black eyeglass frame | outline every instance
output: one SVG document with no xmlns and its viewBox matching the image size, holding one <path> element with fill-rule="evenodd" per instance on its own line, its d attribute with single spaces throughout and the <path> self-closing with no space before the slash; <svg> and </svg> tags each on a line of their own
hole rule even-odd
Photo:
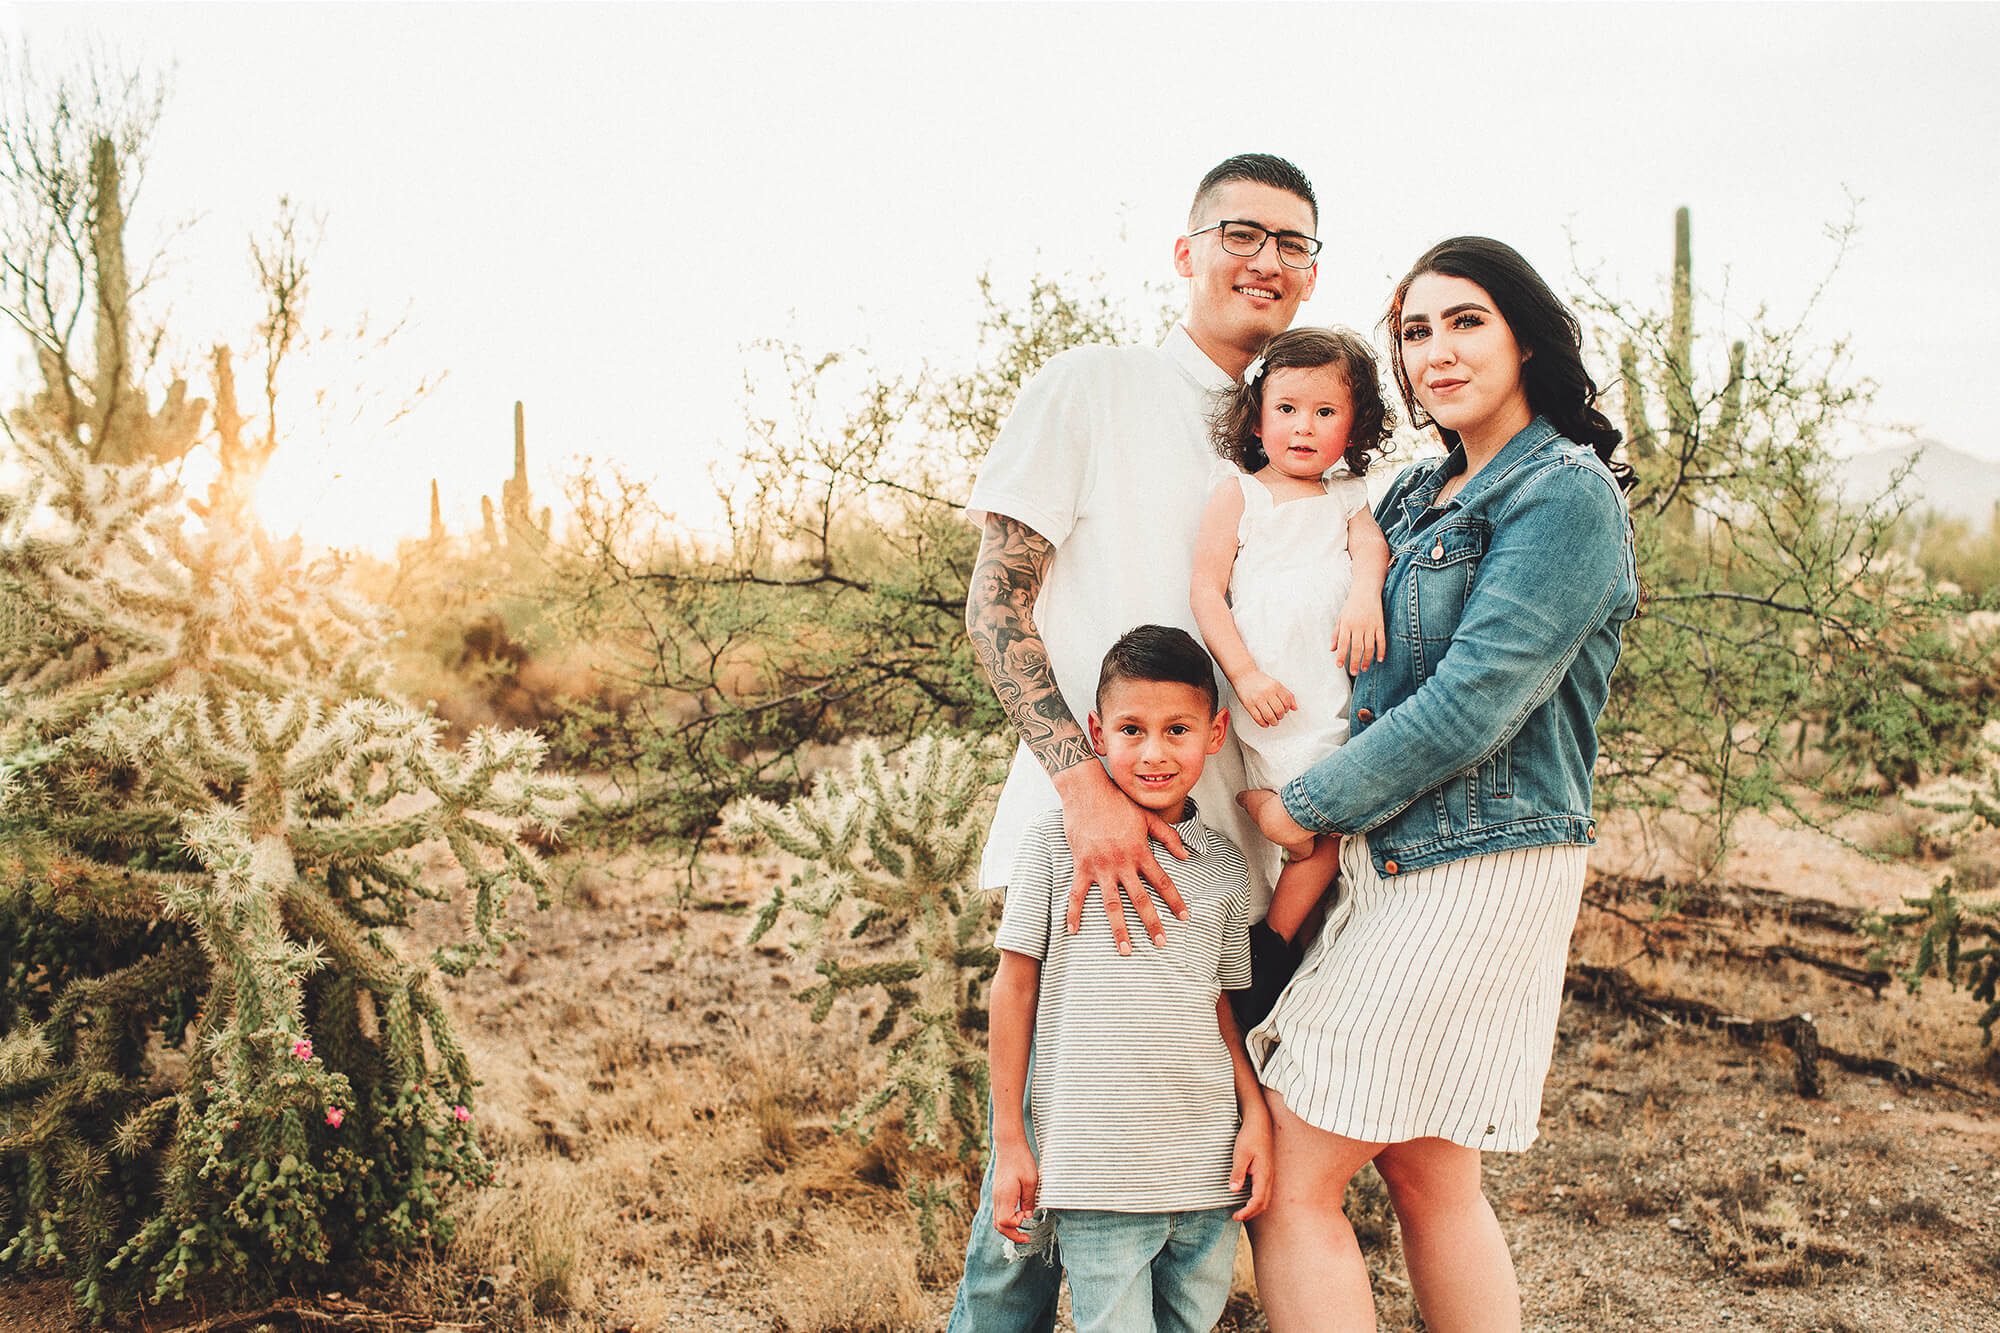
<svg viewBox="0 0 2000 1333">
<path fill-rule="evenodd" d="M 1252 221 L 1239 219 L 1225 219 L 1187 234 L 1187 239 L 1227 227 L 1239 227 L 1254 230 L 1261 235 L 1256 248 L 1247 253 L 1231 249 L 1221 237 L 1217 239 L 1226 252 L 1241 258 L 1253 258 L 1262 251 L 1264 245 L 1273 241 L 1297 240 L 1310 246 L 1305 264 L 1294 264 L 1286 259 L 1281 243 L 1277 255 L 1284 266 L 1296 270 L 1310 269 L 1324 245 L 1318 238 L 1294 231 L 1274 231 Z"/>
</svg>

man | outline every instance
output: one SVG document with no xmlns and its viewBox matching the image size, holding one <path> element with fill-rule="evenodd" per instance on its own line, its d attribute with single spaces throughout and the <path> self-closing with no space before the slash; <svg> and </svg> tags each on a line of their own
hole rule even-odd
<svg viewBox="0 0 2000 1333">
<path fill-rule="evenodd" d="M 1128 900 L 1155 948 L 1165 942 L 1149 887 L 1178 915 L 1185 907 L 1148 848 L 1149 834 L 1177 856 L 1185 853 L 1172 827 L 1119 792 L 1096 759 L 1078 720 L 1088 714 L 1103 654 L 1124 631 L 1146 622 L 1196 630 L 1189 603 L 1193 546 L 1216 463 L 1206 425 L 1210 391 L 1238 378 L 1268 339 L 1287 328 L 1316 282 L 1317 202 L 1305 175 L 1283 158 L 1248 153 L 1227 159 L 1205 175 L 1196 192 L 1186 231 L 1174 244 L 1175 271 L 1189 282 L 1187 313 L 1159 348 L 1076 348 L 1052 359 L 1024 390 L 981 470 L 967 512 L 983 533 L 967 601 L 967 630 L 998 699 L 1023 737 L 986 842 L 982 884 L 1003 885 L 1025 826 L 1060 804 L 1075 865 L 1067 919 L 1073 932 L 1094 883 L 1121 954 L 1132 949 L 1124 908 Z M 1061 1270 L 1038 1261 L 1009 1262 L 992 1220 L 990 1161 L 950 1327 L 953 1333 L 1038 1333 L 1053 1327 Z M 1232 801 L 1244 780 L 1233 734 L 1192 792 L 1205 821 L 1227 834 L 1251 859 L 1253 918 L 1262 915 L 1271 887 L 1268 848 Z"/>
</svg>

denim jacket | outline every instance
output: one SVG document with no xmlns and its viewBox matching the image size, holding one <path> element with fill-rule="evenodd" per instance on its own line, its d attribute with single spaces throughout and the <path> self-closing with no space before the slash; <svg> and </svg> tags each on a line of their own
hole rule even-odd
<svg viewBox="0 0 2000 1333">
<path fill-rule="evenodd" d="M 1375 511 L 1392 551 L 1385 589 L 1387 657 L 1355 679 L 1350 741 L 1282 788 L 1284 806 L 1303 827 L 1321 832 L 1366 833 L 1376 872 L 1388 876 L 1475 855 L 1549 844 L 1591 844 L 1597 832 L 1590 813 L 1596 730 L 1624 626 L 1636 611 L 1638 592 L 1631 525 L 1619 486 L 1592 450 L 1566 439 L 1538 416 L 1441 508 L 1431 507 L 1445 480 L 1466 466 L 1462 450 L 1405 468 Z"/>
</svg>

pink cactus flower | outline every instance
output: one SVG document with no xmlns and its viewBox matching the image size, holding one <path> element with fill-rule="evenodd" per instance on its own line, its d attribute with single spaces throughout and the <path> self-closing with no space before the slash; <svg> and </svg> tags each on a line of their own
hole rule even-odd
<svg viewBox="0 0 2000 1333">
<path fill-rule="evenodd" d="M 326 1112 L 325 1120 L 327 1125 L 336 1128 L 340 1127 L 344 1119 L 344 1111 L 338 1107 L 329 1107 Z"/>
<path fill-rule="evenodd" d="M 454 1105 L 452 1111 L 454 1118 L 459 1122 L 463 1123 L 471 1120 L 471 1113 L 468 1108 L 463 1105 Z"/>
<path fill-rule="evenodd" d="M 313 1047 L 310 1039 L 299 1039 L 292 1044 L 292 1054 L 301 1061 L 310 1061 L 313 1057 Z"/>
</svg>

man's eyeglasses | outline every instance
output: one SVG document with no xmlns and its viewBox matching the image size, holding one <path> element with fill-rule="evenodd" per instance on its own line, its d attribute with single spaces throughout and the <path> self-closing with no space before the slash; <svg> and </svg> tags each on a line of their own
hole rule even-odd
<svg viewBox="0 0 2000 1333">
<path fill-rule="evenodd" d="M 1238 220 L 1224 220 L 1190 233 L 1189 238 L 1211 231 L 1220 231 L 1219 239 L 1224 251 L 1238 257 L 1249 258 L 1260 254 L 1267 240 L 1275 240 L 1279 259 L 1287 268 L 1310 269 L 1322 245 L 1318 239 L 1293 231 L 1271 231 L 1256 223 Z"/>
</svg>

